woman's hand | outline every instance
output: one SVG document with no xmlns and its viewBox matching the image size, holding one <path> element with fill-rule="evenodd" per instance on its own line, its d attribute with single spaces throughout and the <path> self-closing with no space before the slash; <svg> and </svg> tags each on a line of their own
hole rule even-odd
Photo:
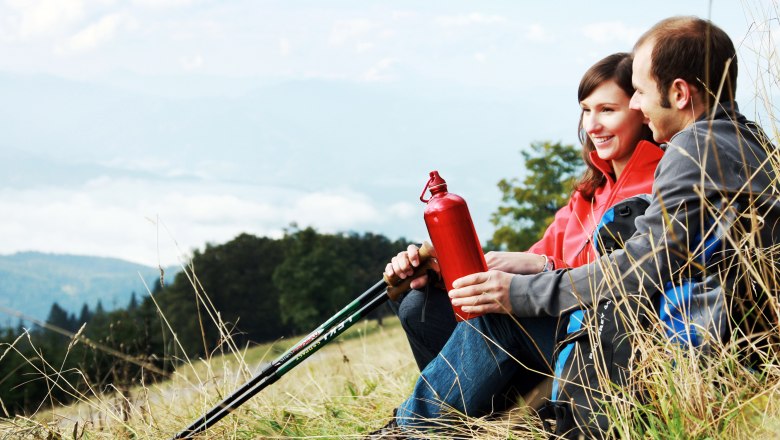
<svg viewBox="0 0 780 440">
<path fill-rule="evenodd" d="M 460 278 L 453 283 L 453 289 L 448 293 L 453 305 L 462 307 L 464 313 L 478 314 L 487 313 L 511 313 L 511 305 L 509 297 L 510 286 L 513 275 L 502 271 L 492 270 L 486 272 L 477 273 Z"/>
<path fill-rule="evenodd" d="M 419 248 L 413 244 L 408 246 L 407 250 L 400 252 L 397 256 L 393 257 L 387 265 L 384 273 L 389 277 L 396 275 L 401 279 L 405 279 L 413 275 L 417 267 L 420 266 Z M 412 280 L 409 286 L 413 289 L 420 289 L 427 285 L 428 279 L 427 273 Z M 435 250 L 433 250 L 431 260 L 431 268 L 438 273 L 440 272 L 439 264 L 436 258 Z"/>
<path fill-rule="evenodd" d="M 507 252 L 491 251 L 484 255 L 489 269 L 515 274 L 535 274 L 543 271 L 546 260 L 545 256 L 526 252 Z"/>
</svg>

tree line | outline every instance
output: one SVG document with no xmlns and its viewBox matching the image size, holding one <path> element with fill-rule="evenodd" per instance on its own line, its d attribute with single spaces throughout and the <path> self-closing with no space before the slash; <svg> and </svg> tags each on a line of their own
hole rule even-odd
<svg viewBox="0 0 780 440">
<path fill-rule="evenodd" d="M 26 329 L 21 325 L 0 331 L 0 398 L 5 416 L 30 413 L 42 407 L 69 403 L 90 390 L 107 391 L 129 387 L 143 378 L 147 382 L 174 368 L 182 360 L 208 356 L 225 348 L 226 332 L 239 348 L 309 331 L 346 305 L 350 300 L 380 279 L 388 258 L 409 245 L 405 239 L 392 240 L 377 234 L 321 234 L 311 228 L 290 230 L 280 239 L 241 234 L 229 242 L 194 251 L 190 265 L 168 284 L 156 282 L 151 294 L 139 301 L 134 294 L 126 308 L 106 312 L 100 304 L 92 311 L 85 304 L 78 317 L 53 303 L 45 325 Z M 392 313 L 381 308 L 374 317 Z"/>
<path fill-rule="evenodd" d="M 388 260 L 410 243 L 404 239 L 391 240 L 384 236 L 370 233 L 321 234 L 312 228 L 300 229 L 294 225 L 279 239 L 242 234 L 223 244 L 209 244 L 202 250 L 195 250 L 187 268 L 170 281 L 163 274 L 140 301 L 134 293 L 126 308 L 106 312 L 99 302 L 93 311 L 85 304 L 78 316 L 70 314 L 57 304 L 53 304 L 45 324 L 27 329 L 20 323 L 17 327 L 0 329 L 0 411 L 6 416 L 31 413 L 43 407 L 66 404 L 94 392 L 122 392 L 141 382 L 148 383 L 172 371 L 179 362 L 220 353 L 229 342 L 240 348 L 297 334 L 307 333 L 343 307 L 379 279 Z M 485 249 L 523 250 L 539 239 L 558 208 L 567 201 L 577 169 L 577 150 L 572 146 L 538 142 L 522 153 L 526 164 L 524 179 L 504 179 L 498 184 L 504 199 L 491 220 L 497 229 Z M 392 312 L 382 308 L 374 312 L 375 319 Z"/>
</svg>

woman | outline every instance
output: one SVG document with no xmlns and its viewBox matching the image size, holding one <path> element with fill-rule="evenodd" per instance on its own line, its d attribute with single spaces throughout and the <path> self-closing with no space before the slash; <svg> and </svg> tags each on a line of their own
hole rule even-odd
<svg viewBox="0 0 780 440">
<path fill-rule="evenodd" d="M 591 262 L 599 255 L 592 236 L 600 219 L 608 208 L 629 197 L 651 193 L 653 176 L 656 166 L 662 155 L 662 150 L 651 142 L 652 134 L 640 112 L 629 108 L 630 99 L 634 92 L 631 82 L 632 71 L 631 56 L 627 53 L 617 53 L 603 59 L 594 65 L 584 74 L 578 89 L 578 98 L 581 108 L 579 127 L 582 153 L 587 169 L 575 187 L 568 205 L 560 209 L 542 239 L 525 252 L 490 252 L 485 255 L 489 269 L 516 274 L 529 274 L 550 270 L 575 267 Z M 456 323 L 447 294 L 438 288 L 427 288 L 427 275 L 412 281 L 412 288 L 426 291 L 413 290 L 400 299 L 397 312 L 405 330 L 420 371 L 436 356 L 448 339 Z M 385 273 L 389 275 L 398 274 L 402 279 L 411 276 L 419 262 L 417 248 L 411 244 L 406 251 L 400 253 L 387 265 Z M 549 336 L 537 346 L 544 358 L 551 359 L 557 320 L 538 320 L 539 334 Z M 530 385 L 537 381 L 522 381 Z"/>
</svg>

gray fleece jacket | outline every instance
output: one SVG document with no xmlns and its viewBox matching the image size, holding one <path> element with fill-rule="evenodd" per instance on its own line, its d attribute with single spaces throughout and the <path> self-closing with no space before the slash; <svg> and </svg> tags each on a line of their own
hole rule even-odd
<svg viewBox="0 0 780 440">
<path fill-rule="evenodd" d="M 777 290 L 780 235 L 780 184 L 777 176 L 780 159 L 778 151 L 768 140 L 760 128 L 739 113 L 737 104 L 719 103 L 713 114 L 707 114 L 674 136 L 666 146 L 666 151 L 656 170 L 652 201 L 644 215 L 636 219 L 637 232 L 626 242 L 625 249 L 616 251 L 589 265 L 533 275 L 515 275 L 511 283 L 510 298 L 514 314 L 520 317 L 557 316 L 576 308 L 586 308 L 604 299 L 635 298 L 647 304 L 673 285 L 686 285 L 693 279 L 688 313 L 691 321 L 705 333 L 722 338 L 729 327 L 724 313 L 729 295 L 744 295 L 756 286 L 744 274 L 750 262 L 755 262 L 773 251 L 775 260 L 768 262 L 775 280 L 768 288 Z"/>
</svg>

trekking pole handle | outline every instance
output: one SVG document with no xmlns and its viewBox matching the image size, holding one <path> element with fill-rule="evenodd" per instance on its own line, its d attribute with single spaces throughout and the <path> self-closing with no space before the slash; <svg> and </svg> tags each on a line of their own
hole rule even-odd
<svg viewBox="0 0 780 440">
<path fill-rule="evenodd" d="M 398 275 L 388 276 L 383 273 L 383 279 L 388 286 L 387 289 L 387 293 L 391 300 L 395 300 L 402 294 L 411 289 L 410 286 L 412 280 L 424 274 L 431 268 L 431 260 L 435 258 L 433 245 L 424 241 L 419 250 L 420 265 L 415 269 L 414 274 L 402 280 Z"/>
</svg>

